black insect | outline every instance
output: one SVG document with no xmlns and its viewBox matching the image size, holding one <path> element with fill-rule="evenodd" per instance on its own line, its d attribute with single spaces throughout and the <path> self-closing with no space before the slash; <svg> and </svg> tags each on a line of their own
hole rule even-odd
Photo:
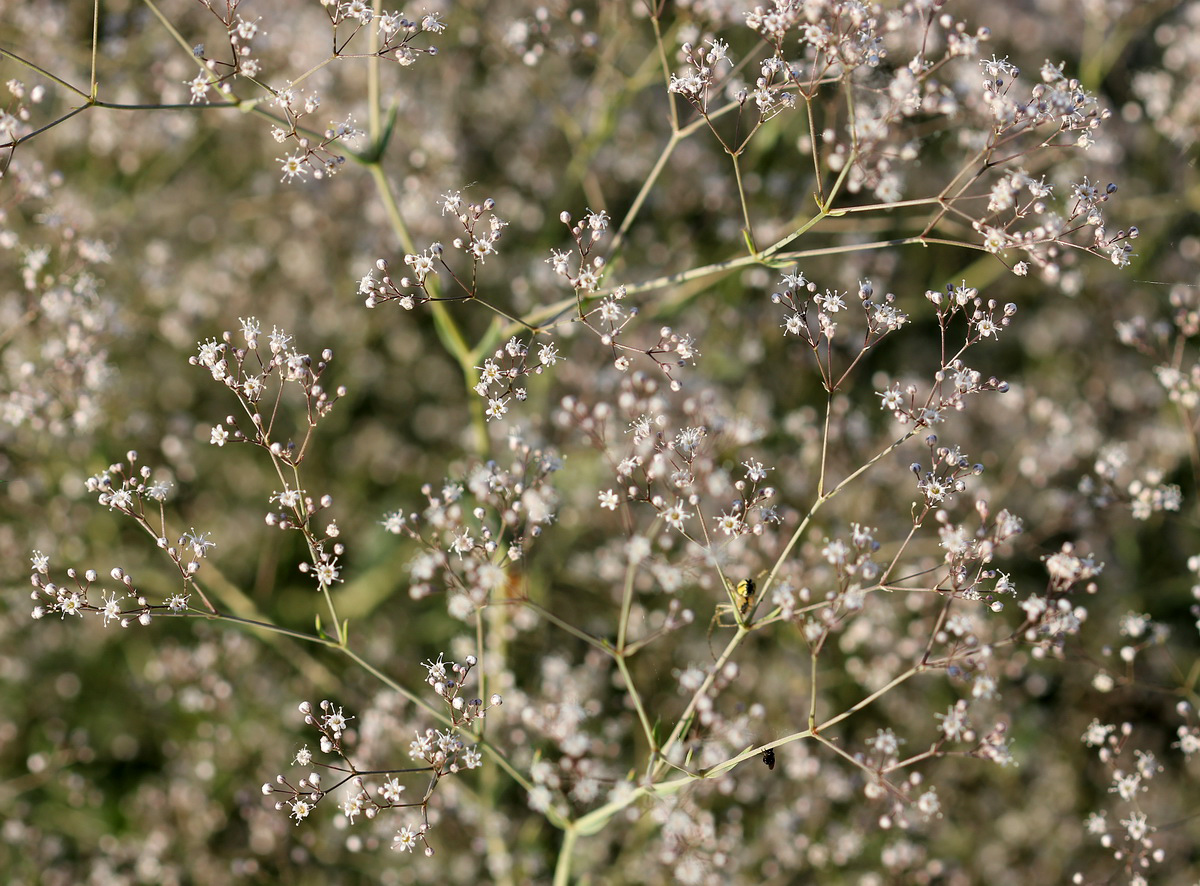
<svg viewBox="0 0 1200 886">
<path fill-rule="evenodd" d="M 768 748 L 762 752 L 762 760 L 769 770 L 773 770 L 775 766 L 776 760 L 775 754 L 773 748 Z"/>
</svg>

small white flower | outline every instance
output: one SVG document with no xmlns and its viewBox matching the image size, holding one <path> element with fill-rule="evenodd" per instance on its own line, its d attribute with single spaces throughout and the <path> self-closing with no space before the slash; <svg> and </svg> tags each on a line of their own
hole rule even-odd
<svg viewBox="0 0 1200 886">
<path fill-rule="evenodd" d="M 207 73 L 200 71 L 192 81 L 183 81 L 189 86 L 190 96 L 190 104 L 201 102 L 208 103 L 207 95 L 210 85 Z M 201 47 L 201 54 L 204 52 Z"/>
<path fill-rule="evenodd" d="M 327 587 L 339 581 L 340 581 L 340 571 L 337 566 L 337 557 L 327 559 L 323 559 L 314 566 L 313 571 L 316 578 L 320 585 Z"/>
<path fill-rule="evenodd" d="M 684 521 L 692 516 L 689 512 L 684 511 L 680 503 L 677 502 L 662 512 L 662 516 L 667 524 L 679 531 L 683 530 Z"/>
<path fill-rule="evenodd" d="M 297 177 L 304 178 L 309 171 L 309 167 L 305 162 L 305 156 L 302 152 L 279 159 L 283 173 L 279 181 L 291 181 Z"/>
<path fill-rule="evenodd" d="M 393 778 L 384 782 L 379 794 L 387 803 L 398 803 L 406 786 L 400 784 L 398 778 Z"/>
<path fill-rule="evenodd" d="M 489 421 L 493 419 L 501 419 L 507 413 L 508 409 L 507 404 L 508 398 L 489 398 L 487 407 L 485 413 Z"/>
<path fill-rule="evenodd" d="M 728 536 L 735 536 L 741 533 L 745 527 L 744 521 L 735 514 L 729 513 L 723 513 L 716 518 L 718 527 Z"/>
<path fill-rule="evenodd" d="M 418 833 L 409 827 L 405 826 L 399 830 L 393 838 L 392 848 L 399 851 L 405 851 L 412 852 L 416 845 L 418 840 Z"/>
</svg>

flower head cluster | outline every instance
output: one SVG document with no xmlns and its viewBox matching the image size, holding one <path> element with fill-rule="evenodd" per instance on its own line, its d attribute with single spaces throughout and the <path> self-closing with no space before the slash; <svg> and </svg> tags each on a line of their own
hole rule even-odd
<svg viewBox="0 0 1200 886">
<path fill-rule="evenodd" d="M 559 217 L 561 222 L 568 227 L 575 246 L 575 256 L 569 251 L 551 250 L 551 256 L 546 261 L 557 275 L 563 278 L 575 292 L 582 312 L 583 298 L 599 289 L 606 261 L 602 256 L 592 256 L 593 249 L 608 230 L 610 220 L 605 210 L 593 213 L 590 209 L 584 217 L 574 222 L 569 212 L 563 211 Z"/>
<path fill-rule="evenodd" d="M 1070 543 L 1064 543 L 1061 550 L 1043 558 L 1049 579 L 1045 595 L 1031 594 L 1019 604 L 1025 615 L 1025 621 L 1018 631 L 1027 642 L 1034 644 L 1034 654 L 1039 657 L 1051 652 L 1060 653 L 1067 638 L 1078 633 L 1089 614 L 1085 606 L 1074 604 L 1070 598 L 1077 590 L 1076 585 L 1084 583 L 1084 589 L 1088 594 L 1096 592 L 1096 584 L 1090 580 L 1099 575 L 1105 565 L 1090 557 L 1079 557 Z"/>
<path fill-rule="evenodd" d="M 397 512 L 385 515 L 383 525 L 393 534 L 403 534 L 419 543 L 421 549 L 410 562 L 410 595 L 419 600 L 439 590 L 446 590 L 448 610 L 456 618 L 465 619 L 492 600 L 494 595 L 509 588 L 510 570 L 555 518 L 559 500 L 551 478 L 562 466 L 554 451 L 533 447 L 515 427 L 510 435 L 511 463 L 506 467 L 494 461 L 470 467 L 461 478 L 444 481 L 436 491 L 431 484 L 422 488 L 428 504 L 420 514 Z"/>
<path fill-rule="evenodd" d="M 495 214 L 495 201 L 489 197 L 481 203 L 468 203 L 459 191 L 449 191 L 440 199 L 441 213 L 453 215 L 463 231 L 451 241 L 451 248 L 465 254 L 470 263 L 470 272 L 457 271 L 445 260 L 446 249 L 441 242 L 435 242 L 421 252 L 405 254 L 403 261 L 409 272 L 397 279 L 390 275 L 388 262 L 384 259 L 378 259 L 373 270 L 359 280 L 358 292 L 369 309 L 388 302 L 395 302 L 406 311 L 435 300 L 440 302 L 472 300 L 479 296 L 478 272 L 488 257 L 498 254 L 498 244 L 507 222 Z M 440 281 L 443 270 L 455 291 L 448 293 L 442 291 Z"/>
<path fill-rule="evenodd" d="M 1008 325 L 1017 308 L 1013 305 L 1006 305 L 998 317 L 994 300 L 982 301 L 974 288 L 964 285 L 948 286 L 945 292 L 927 291 L 926 298 L 936 306 L 939 326 L 943 329 L 943 342 L 948 338 L 951 319 L 961 314 L 966 319 L 967 329 L 965 340 L 954 356 L 946 360 L 934 374 L 933 384 L 923 399 L 915 382 L 902 386 L 900 382 L 894 382 L 881 391 L 877 391 L 882 409 L 890 412 L 902 424 L 913 423 L 919 427 L 927 427 L 944 421 L 948 413 L 963 411 L 967 397 L 986 392 L 1007 392 L 1008 383 L 994 377 L 984 378 L 982 373 L 967 366 L 961 358 L 962 354 L 984 339 L 996 339 L 999 330 Z"/>
<path fill-rule="evenodd" d="M 861 66 L 876 67 L 887 53 L 883 45 L 883 36 L 898 25 L 895 19 L 883 16 L 877 4 L 861 2 L 824 4 L 825 8 L 810 10 L 807 4 L 793 0 L 775 0 L 768 6 L 757 6 L 746 14 L 746 25 L 780 52 L 789 36 L 796 38 L 805 54 L 805 67 L 815 69 L 821 79 L 843 77 Z"/>
<path fill-rule="evenodd" d="M 303 179 L 310 173 L 318 180 L 336 174 L 345 163 L 345 157 L 337 151 L 341 144 L 356 145 L 366 134 L 356 126 L 352 117 L 332 122 L 323 131 L 320 138 L 315 140 L 308 136 L 306 118 L 316 113 L 321 105 L 320 97 L 314 93 L 305 95 L 290 84 L 274 93 L 274 105 L 281 110 L 286 125 L 273 127 L 270 134 L 277 143 L 294 147 L 294 152 L 278 159 L 281 169 L 281 181 L 291 182 L 297 179 Z"/>
<path fill-rule="evenodd" d="M 324 350 L 317 361 L 291 347 L 292 336 L 276 327 L 269 336 L 266 352 L 260 346 L 261 329 L 256 318 L 241 319 L 241 332 L 246 345 L 234 347 L 232 333 L 225 332 L 220 341 L 211 338 L 197 344 L 197 355 L 190 358 L 189 363 L 205 368 L 218 381 L 235 394 L 249 418 L 250 428 L 244 428 L 234 416 L 227 416 L 225 422 L 213 427 L 210 434 L 212 444 L 221 447 L 230 442 L 247 442 L 268 450 L 272 456 L 288 464 L 297 465 L 304 457 L 309 436 L 321 418 L 329 414 L 335 402 L 347 392 L 342 386 L 331 393 L 322 386 L 321 378 L 333 357 L 332 350 Z M 289 384 L 300 388 L 306 404 L 308 435 L 300 444 L 290 440 L 284 443 L 274 439 L 275 404 L 268 400 L 267 411 L 261 409 L 264 399 L 273 386 L 279 391 Z"/>
<path fill-rule="evenodd" d="M 49 557 L 39 551 L 34 551 L 31 559 L 32 565 L 31 582 L 34 589 L 30 595 L 35 604 L 31 617 L 39 620 L 55 614 L 64 619 L 68 616 L 82 617 L 91 614 L 99 616 L 106 627 L 113 621 L 124 628 L 136 624 L 148 626 L 155 614 L 182 614 L 189 611 L 189 595 L 185 593 L 174 594 L 162 603 L 151 603 L 148 598 L 135 588 L 132 577 L 119 567 L 111 569 L 108 577 L 119 586 L 115 590 L 96 585 L 100 578 L 95 570 L 89 569 L 79 572 L 73 568 L 66 569 L 67 584 L 59 584 L 50 580 Z"/>
<path fill-rule="evenodd" d="M 987 28 L 971 29 L 948 12 L 920 2 L 885 10 L 881 4 L 862 2 L 835 3 L 776 0 L 747 14 L 747 24 L 774 49 L 752 87 L 729 84 L 730 110 L 753 102 L 763 119 L 801 102 L 811 108 L 823 87 L 835 82 L 853 101 L 845 118 L 827 119 L 823 132 L 812 131 L 802 147 L 812 154 L 814 165 L 842 174 L 848 193 L 872 192 L 882 208 L 902 205 L 916 183 L 915 167 L 930 167 L 929 152 L 940 150 L 927 136 L 930 126 L 952 130 L 966 161 L 951 160 L 945 186 L 934 190 L 938 211 L 925 223 L 921 241 L 939 227 L 957 241 L 964 223 L 976 233 L 975 243 L 1000 256 L 1018 250 L 1051 280 L 1061 280 L 1071 250 L 1084 249 L 1126 266 L 1137 229 L 1108 234 L 1095 205 L 1055 205 L 1048 199 L 1054 187 L 1027 175 L 1020 164 L 1039 169 L 1044 163 L 1028 159 L 1061 148 L 1089 149 L 1109 112 L 1060 65 L 1043 64 L 1036 84 L 1023 90 L 1017 67 L 1006 58 L 982 57 L 979 46 L 990 37 Z M 673 76 L 670 89 L 689 99 L 730 154 L 742 153 L 758 125 L 741 127 L 747 134 L 734 141 L 717 123 L 718 114 L 707 106 L 714 89 L 711 67 L 693 51 L 688 57 L 693 73 Z M 1013 258 L 1010 268 L 1027 274 L 1028 262 Z M 926 135 L 913 137 L 915 119 Z M 921 207 L 926 201 L 917 198 L 908 204 Z"/>
<path fill-rule="evenodd" d="M 476 719 L 485 717 L 489 709 L 503 703 L 500 694 L 493 694 L 486 705 L 480 698 L 470 699 L 462 695 L 467 678 L 472 668 L 479 664 L 475 655 L 468 655 L 462 665 L 452 662 L 445 662 L 442 654 L 436 660 L 423 662 L 428 672 L 426 681 L 450 708 L 453 725 L 459 727 L 468 725 Z M 478 765 L 477 754 L 467 768 Z"/>
<path fill-rule="evenodd" d="M 204 44 L 193 46 L 192 55 L 200 65 L 200 69 L 192 80 L 184 82 L 189 87 L 190 103 L 209 103 L 208 92 L 213 88 L 224 98 L 233 98 L 233 83 L 239 76 L 253 82 L 262 72 L 262 61 L 254 55 L 253 42 L 257 36 L 266 35 L 261 26 L 261 19 L 247 19 L 237 12 L 237 3 L 228 5 L 222 12 L 209 6 L 209 11 L 218 17 L 227 32 L 228 55 L 223 58 L 210 56 Z"/>
<path fill-rule="evenodd" d="M 458 734 L 458 728 L 486 715 L 487 710 L 503 703 L 495 693 L 487 705 L 479 700 L 466 701 L 461 694 L 465 679 L 475 662 L 470 659 L 463 666 L 443 661 L 441 654 L 436 661 L 424 663 L 428 671 L 428 683 L 447 705 L 451 715 L 451 727 L 443 732 L 430 729 L 418 733 L 409 750 L 409 755 L 424 766 L 366 770 L 355 763 L 348 748 L 357 738 L 350 724 L 354 718 L 326 699 L 315 709 L 307 700 L 298 707 L 308 725 L 318 732 L 320 753 L 337 758 L 335 762 L 318 762 L 309 748 L 303 746 L 294 758 L 295 764 L 310 770 L 294 784 L 282 774 L 262 786 L 264 796 L 281 795 L 275 802 L 275 809 L 288 812 L 298 825 L 329 795 L 343 789 L 341 810 L 352 826 L 360 816 L 371 821 L 387 810 L 418 809 L 422 818 L 417 826 L 403 825 L 393 839 L 393 849 L 411 852 L 420 842 L 428 856 L 434 853 L 426 838 L 431 828 L 427 805 L 441 778 L 482 766 L 482 758 L 477 748 L 467 746 Z M 421 796 L 410 801 L 405 799 L 406 785 L 417 773 L 429 778 Z M 333 777 L 327 786 L 323 770 Z"/>
<path fill-rule="evenodd" d="M 1150 824 L 1144 796 L 1149 792 L 1151 782 L 1164 768 L 1153 752 L 1136 749 L 1127 754 L 1134 731 L 1132 723 L 1122 723 L 1119 727 L 1093 719 L 1081 739 L 1087 747 L 1094 748 L 1110 779 L 1108 790 L 1126 817 L 1119 819 L 1119 828 L 1108 821 L 1108 810 L 1098 810 L 1091 813 L 1085 821 L 1085 829 L 1129 871 L 1143 872 L 1164 861 L 1167 856 L 1156 834 L 1157 828 Z"/>
<path fill-rule="evenodd" d="M 950 447 L 938 445 L 938 435 L 930 434 L 925 439 L 930 451 L 931 463 L 927 471 L 920 463 L 913 463 L 911 469 L 917 480 L 917 488 L 923 497 L 928 508 L 951 502 L 954 496 L 965 491 L 967 487 L 966 477 L 982 475 L 984 469 L 982 464 L 972 464 L 968 455 L 956 446 Z"/>
<path fill-rule="evenodd" d="M 683 74 L 671 74 L 669 92 L 681 95 L 703 112 L 707 109 L 710 95 L 718 83 L 720 66 L 730 66 L 732 62 L 728 55 L 728 44 L 722 40 L 710 40 L 706 47 L 695 47 L 688 43 L 682 45 L 679 53 L 687 68 Z"/>
<path fill-rule="evenodd" d="M 1052 280 L 1060 276 L 1065 247 L 1083 249 L 1108 258 L 1120 267 L 1128 265 L 1132 253 L 1130 241 L 1139 235 L 1136 227 L 1108 234 L 1101 207 L 1118 188 L 1112 183 L 1101 189 L 1086 177 L 1070 186 L 1070 198 L 1062 205 L 1052 202 L 1054 187 L 1042 177 L 1034 178 L 1014 162 L 1021 157 L 1049 146 L 1087 149 L 1094 144 L 1096 131 L 1110 115 L 1078 82 L 1064 73 L 1062 65 L 1044 64 L 1040 72 L 1040 82 L 1033 86 L 1027 98 L 1015 98 L 1018 69 L 1007 60 L 993 57 L 979 62 L 983 78 L 983 100 L 992 130 L 982 150 L 989 157 L 1003 146 L 1004 159 L 994 164 L 996 175 L 989 179 L 986 211 L 980 215 L 956 208 L 952 211 L 969 222 L 982 237 L 983 248 L 998 255 L 1011 250 L 1019 250 Z M 1026 273 L 1027 266 L 1022 261 L 1012 267 L 1019 273 Z"/>
<path fill-rule="evenodd" d="M 234 347 L 232 333 L 224 333 L 221 340 L 209 339 L 198 344 L 198 353 L 188 362 L 203 367 L 236 396 L 248 419 L 248 423 L 231 414 L 210 430 L 210 443 L 221 448 L 230 442 L 250 444 L 265 451 L 280 471 L 285 468 L 296 478 L 315 429 L 346 391 L 342 386 L 330 394 L 320 382 L 334 354 L 326 348 L 318 362 L 292 347 L 292 336 L 275 327 L 268 337 L 266 348 L 261 347 L 262 332 L 257 320 L 252 317 L 240 320 L 244 347 Z M 326 590 L 341 580 L 340 558 L 344 553 L 337 522 L 331 519 L 322 527 L 316 526 L 316 517 L 334 505 L 329 494 L 314 497 L 284 481 L 284 488 L 270 494 L 271 509 L 265 516 L 266 525 L 283 530 L 299 531 L 304 537 L 312 561 L 300 564 L 301 573 L 311 573 L 320 589 Z M 300 389 L 305 402 L 305 435 L 301 441 L 276 439 L 280 397 L 292 386 Z M 267 396 L 273 388 L 276 396 Z"/>
<path fill-rule="evenodd" d="M 787 313 L 781 326 L 785 337 L 794 335 L 812 350 L 828 388 L 834 389 L 844 376 L 844 372 L 835 368 L 833 358 L 834 339 L 838 336 L 839 323 L 850 314 L 848 303 L 849 293 L 831 289 L 822 290 L 797 269 L 782 275 L 783 290 L 770 294 L 772 303 L 783 307 Z M 876 299 L 871 280 L 859 280 L 856 302 L 862 312 L 866 327 L 855 352 L 851 352 L 850 366 L 857 362 L 886 336 L 901 329 L 909 319 L 897 306 L 895 294 L 889 293 Z M 852 333 L 845 340 L 853 340 L 856 336 Z"/>
<path fill-rule="evenodd" d="M 349 116 L 324 128 L 312 126 L 306 119 L 317 112 L 322 102 L 314 92 L 305 96 L 290 82 L 281 88 L 270 90 L 273 103 L 283 116 L 283 124 L 272 127 L 271 133 L 276 142 L 289 145 L 295 150 L 279 159 L 282 172 L 281 181 L 301 180 L 311 173 L 317 180 L 334 175 L 346 162 L 339 150 L 343 145 L 354 145 L 365 135 Z M 436 35 L 445 29 L 438 13 L 428 13 L 418 22 L 410 21 L 400 12 L 389 12 L 376 16 L 372 6 L 359 0 L 323 3 L 330 26 L 333 50 L 328 61 L 365 55 L 357 46 L 352 51 L 349 45 L 375 21 L 378 38 L 367 55 L 393 61 L 405 68 L 415 63 L 421 55 L 436 56 L 436 47 L 416 45 L 421 34 Z M 210 3 L 203 4 L 219 20 L 227 35 L 228 52 L 222 57 L 211 56 L 202 42 L 191 50 L 199 69 L 192 79 L 185 81 L 192 104 L 209 102 L 209 91 L 214 90 L 225 100 L 238 101 L 233 82 L 240 77 L 259 88 L 264 77 L 262 60 L 254 55 L 253 40 L 266 33 L 258 19 L 248 20 L 236 11 L 240 3 L 231 2 L 220 8 Z M 313 137 L 313 128 L 321 135 Z"/>
<path fill-rule="evenodd" d="M 547 263 L 573 290 L 576 302 L 576 320 L 597 336 L 603 346 L 611 352 L 614 367 L 623 373 L 633 366 L 633 355 L 641 354 L 649 358 L 671 380 L 672 390 L 679 390 L 682 384 L 674 375 L 675 369 L 693 365 L 700 354 L 694 336 L 679 333 L 667 326 L 660 327 L 658 341 L 647 347 L 631 344 L 623 338 L 624 332 L 637 313 L 637 308 L 629 308 L 623 303 L 628 294 L 624 286 L 618 286 L 606 294 L 600 294 L 600 287 L 607 261 L 602 255 L 593 255 L 594 248 L 608 230 L 610 219 L 604 210 L 596 212 L 589 210 L 582 219 L 573 222 L 571 214 L 565 211 L 560 214 L 561 223 L 567 225 L 575 245 L 574 251 L 553 249 Z"/>
<path fill-rule="evenodd" d="M 530 355 L 530 345 L 514 336 L 478 367 L 479 381 L 473 386 L 476 393 L 487 400 L 486 417 L 490 420 L 503 418 L 508 412 L 508 403 L 510 398 L 524 403 L 528 395 L 526 388 L 517 385 L 518 381 L 531 375 L 540 375 L 563 359 L 554 341 L 545 341 L 538 345 L 535 357 Z"/>
</svg>

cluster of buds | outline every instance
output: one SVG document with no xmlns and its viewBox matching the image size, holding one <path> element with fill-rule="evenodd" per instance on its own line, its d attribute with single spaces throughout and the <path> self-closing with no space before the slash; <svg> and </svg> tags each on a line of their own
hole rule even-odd
<svg viewBox="0 0 1200 886">
<path fill-rule="evenodd" d="M 427 682 L 451 709 L 451 716 L 454 727 L 466 726 L 478 718 L 484 718 L 488 709 L 503 704 L 500 694 L 492 694 L 486 706 L 481 698 L 468 699 L 462 694 L 467 676 L 478 661 L 474 655 L 467 655 L 464 664 L 443 661 L 443 656 L 439 655 L 436 661 L 423 662 L 428 671 Z"/>
</svg>

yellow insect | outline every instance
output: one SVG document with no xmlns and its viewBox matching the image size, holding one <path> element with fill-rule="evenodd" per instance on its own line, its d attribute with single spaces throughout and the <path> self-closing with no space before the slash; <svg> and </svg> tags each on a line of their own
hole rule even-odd
<svg viewBox="0 0 1200 886">
<path fill-rule="evenodd" d="M 732 603 L 719 604 L 716 608 L 712 621 L 709 626 L 708 637 L 711 651 L 711 638 L 713 630 L 718 626 L 725 627 L 745 626 L 753 613 L 757 599 L 757 585 L 753 578 L 744 578 L 729 592 Z M 727 625 L 721 621 L 721 616 L 725 614 L 733 614 L 736 622 L 732 625 Z"/>
<path fill-rule="evenodd" d="M 735 603 L 739 614 L 744 621 L 749 616 L 753 609 L 757 590 L 755 581 L 750 578 L 746 578 L 739 582 L 734 591 Z"/>
</svg>

